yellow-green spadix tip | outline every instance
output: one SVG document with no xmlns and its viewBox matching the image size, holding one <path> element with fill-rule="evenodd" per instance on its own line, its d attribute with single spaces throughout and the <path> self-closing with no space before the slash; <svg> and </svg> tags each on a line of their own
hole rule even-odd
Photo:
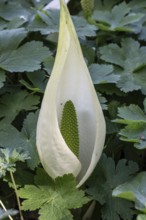
<svg viewBox="0 0 146 220">
<path fill-rule="evenodd" d="M 60 129 L 63 137 L 66 143 L 72 152 L 78 157 L 79 153 L 79 136 L 78 127 L 77 116 L 74 104 L 73 103 L 71 100 L 68 100 L 64 105 L 62 116 Z"/>
</svg>

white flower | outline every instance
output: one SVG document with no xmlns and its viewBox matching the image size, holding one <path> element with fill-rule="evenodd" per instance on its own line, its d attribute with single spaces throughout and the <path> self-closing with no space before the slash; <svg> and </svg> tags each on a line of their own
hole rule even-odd
<svg viewBox="0 0 146 220">
<path fill-rule="evenodd" d="M 58 47 L 55 62 L 52 73 L 46 88 L 40 111 L 37 127 L 37 146 L 40 159 L 44 168 L 49 175 L 53 178 L 69 173 L 71 173 L 76 176 L 79 183 L 78 186 L 83 184 L 91 174 L 97 163 L 101 155 L 103 149 L 105 137 L 105 122 L 101 107 L 96 94 L 90 75 L 83 57 L 78 39 L 70 16 L 65 3 L 61 0 L 61 5 L 60 26 Z M 74 106 L 78 125 L 79 147 L 79 154 L 77 157 L 65 142 L 67 142 L 61 131 L 61 126 L 64 106 L 69 101 Z M 77 139 L 78 137 L 73 138 Z"/>
</svg>

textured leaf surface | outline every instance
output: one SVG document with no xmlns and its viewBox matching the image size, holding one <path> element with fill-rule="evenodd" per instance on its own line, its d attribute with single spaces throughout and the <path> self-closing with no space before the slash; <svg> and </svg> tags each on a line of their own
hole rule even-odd
<svg viewBox="0 0 146 220">
<path fill-rule="evenodd" d="M 1 149 L 0 152 L 0 177 L 4 176 L 7 170 L 8 171 L 14 172 L 16 170 L 15 166 L 16 168 L 16 162 L 20 161 L 23 162 L 27 159 L 29 159 L 28 155 L 25 153 L 21 153 L 21 152 L 16 150 L 16 149 L 13 150 L 9 148 L 5 149 Z"/>
<path fill-rule="evenodd" d="M 28 71 L 27 76 L 29 80 L 30 80 L 34 87 L 38 89 L 40 92 L 44 92 L 48 79 L 46 76 L 44 71 L 38 70 L 40 71 L 34 71 L 33 73 L 29 73 Z"/>
<path fill-rule="evenodd" d="M 11 1 L 7 4 L 6 2 L 2 0 L 0 3 L 0 17 L 1 17 L 6 20 L 10 21 L 15 18 L 18 17 L 23 16 L 27 19 L 30 14 L 30 4 L 29 7 L 24 7 L 29 5 L 25 4 L 27 5 L 21 3 L 21 1 L 16 1 L 18 0 L 12 1 Z"/>
<path fill-rule="evenodd" d="M 48 177 L 46 173 L 45 174 L 43 170 L 39 170 L 39 171 L 36 177 L 35 182 L 36 186 L 32 185 L 27 185 L 22 189 L 19 190 L 19 196 L 24 199 L 25 199 L 22 204 L 23 211 L 24 210 L 33 210 L 40 209 L 39 212 L 40 216 L 39 219 L 42 220 L 49 220 L 47 219 L 56 220 L 60 220 L 65 217 L 69 216 L 69 219 L 73 219 L 69 209 L 74 208 L 78 208 L 89 201 L 89 199 L 85 197 L 84 192 L 80 190 L 76 189 L 76 183 L 74 177 L 71 175 L 64 175 L 66 176 L 56 178 L 55 182 Z M 44 183 L 43 179 L 44 177 L 45 181 Z"/>
<path fill-rule="evenodd" d="M 87 192 L 96 200 L 101 204 L 102 204 L 102 218 L 105 220 L 120 220 L 120 217 L 124 219 L 124 220 L 128 220 L 132 219 L 132 211 L 131 213 L 132 204 L 128 202 L 126 204 L 122 199 L 118 199 L 112 198 L 112 189 L 124 182 L 129 180 L 132 175 L 138 170 L 138 168 L 137 164 L 131 161 L 128 162 L 127 160 L 123 159 L 118 162 L 117 166 L 115 166 L 115 162 L 111 159 L 113 158 L 108 158 L 104 155 L 103 155 L 99 163 L 92 176 L 88 182 L 87 184 L 88 186 Z"/>
<path fill-rule="evenodd" d="M 145 122 L 146 124 L 146 115 L 139 106 L 132 104 L 129 106 L 122 107 L 118 109 L 118 115 L 120 118 L 124 118 L 125 123 L 140 122 L 138 123 L 142 122 L 144 123 Z"/>
<path fill-rule="evenodd" d="M 28 111 L 37 109 L 37 105 L 39 104 L 39 97 L 28 93 L 28 92 L 22 90 L 22 91 L 17 92 L 12 94 L 6 94 L 3 96 L 2 96 L 0 104 L 0 117 L 5 117 L 5 120 L 9 121 L 13 121 L 20 111 L 24 110 Z"/>
<path fill-rule="evenodd" d="M 12 50 L 15 50 L 23 39 L 26 37 L 27 33 L 27 31 L 23 28 L 17 28 L 19 29 L 5 30 L 0 31 L 0 42 L 2 42 L 2 44 L 0 44 L 0 51 L 1 53 L 3 52 L 4 54 L 0 54 L 0 60 L 3 60 L 4 55 L 7 57 L 8 55 L 9 54 L 5 52 L 8 52 Z"/>
<path fill-rule="evenodd" d="M 107 109 L 107 101 L 105 97 L 104 96 L 103 97 L 101 93 L 97 93 L 99 100 L 103 110 Z"/>
<path fill-rule="evenodd" d="M 112 9 L 114 5 L 118 4 L 120 1 L 121 0 L 111 0 L 110 2 L 107 0 L 103 0 L 103 3 L 101 0 L 97 0 L 96 2 L 95 0 L 95 8 L 98 9 L 103 10 L 101 11 L 110 10 Z"/>
<path fill-rule="evenodd" d="M 43 60 L 48 57 L 50 53 L 48 48 L 44 47 L 42 42 L 41 42 L 31 41 L 33 42 L 28 42 L 20 47 L 16 50 L 11 51 L 11 53 L 7 54 L 7 58 L 6 56 L 5 58 L 0 60 L 0 67 L 11 72 L 16 72 L 33 71 L 39 69 L 40 69 L 41 66 L 40 65 Z"/>
<path fill-rule="evenodd" d="M 1 122 L 0 131 L 0 146 L 7 148 L 16 149 L 20 149 L 27 153 L 28 154 L 30 158 L 27 160 L 28 166 L 32 169 L 33 169 L 38 165 L 39 161 L 39 160 L 36 148 L 36 134 L 35 136 L 36 131 L 36 127 L 38 115 L 38 112 L 34 113 L 30 113 L 24 121 L 24 123 L 21 132 L 20 132 L 13 126 L 7 122 L 5 121 Z"/>
<path fill-rule="evenodd" d="M 146 172 L 141 172 L 130 181 L 119 186 L 113 190 L 113 196 L 119 197 L 122 198 L 133 201 L 135 201 L 135 205 L 136 209 L 140 210 L 146 213 L 146 179 Z"/>
<path fill-rule="evenodd" d="M 36 129 L 38 117 L 38 112 L 34 113 L 29 113 L 25 120 L 24 119 L 23 127 L 21 131 L 21 135 L 24 142 L 23 150 L 24 148 L 28 153 L 30 157 L 30 158 L 27 162 L 28 166 L 32 169 L 36 168 L 40 161 L 39 160 L 39 159 L 36 147 Z"/>
<path fill-rule="evenodd" d="M 96 64 L 92 64 L 91 66 L 90 64 L 89 70 L 91 74 L 92 79 L 94 84 L 99 84 L 114 83 L 118 82 L 118 81 L 120 77 L 120 76 L 117 75 L 113 72 L 114 70 L 112 65 L 108 65 L 100 64 L 102 65 Z"/>
<path fill-rule="evenodd" d="M 106 29 L 104 30 L 117 31 L 134 31 L 134 30 L 130 24 L 133 23 L 137 22 L 142 19 L 142 17 L 145 15 L 141 13 L 131 13 L 130 11 L 130 7 L 124 2 L 123 2 L 119 4 L 114 6 L 112 9 L 113 10 L 101 10 L 97 9 L 93 14 L 93 18 L 99 22 L 102 22 L 102 28 Z"/>
<path fill-rule="evenodd" d="M 39 31 L 44 35 L 58 32 L 59 26 L 59 11 L 55 10 L 52 10 L 46 11 L 45 12 L 41 11 L 37 11 L 37 13 L 34 17 L 31 23 L 28 27 L 30 31 Z"/>
<path fill-rule="evenodd" d="M 38 13 L 34 18 L 34 19 L 30 25 L 29 26 L 29 30 L 34 31 L 39 31 L 43 34 L 49 34 L 58 32 L 59 28 L 59 11 L 55 10 L 56 11 L 51 10 L 49 11 L 45 11 L 45 13 L 41 11 L 38 11 Z M 73 20 L 77 33 L 80 38 L 85 39 L 86 36 L 90 37 L 92 36 L 96 36 L 96 33 L 97 27 L 88 23 L 87 22 L 83 17 L 73 16 Z"/>
<path fill-rule="evenodd" d="M 113 121 L 118 122 L 116 123 L 126 124 L 126 127 L 120 130 L 120 132 L 119 132 L 121 140 L 131 142 L 133 142 L 135 147 L 139 149 L 145 149 L 146 147 L 146 114 L 139 106 L 131 104 L 130 106 L 120 107 L 118 110 L 118 115 L 120 118 Z M 144 99 L 144 108 L 146 105 L 146 103 Z"/>
<path fill-rule="evenodd" d="M 116 44 L 110 44 L 107 46 L 101 47 L 100 50 L 101 55 L 101 59 L 109 63 L 115 64 L 115 71 L 119 76 L 120 74 L 120 79 L 117 83 L 117 85 L 122 91 L 127 92 L 128 92 L 141 89 L 144 94 L 146 93 L 146 76 L 145 72 L 146 60 L 146 46 L 140 47 L 140 43 L 131 38 L 125 38 L 127 39 L 123 39 L 121 43 L 121 47 L 120 47 Z"/>
<path fill-rule="evenodd" d="M 78 35 L 78 37 L 83 38 L 81 39 L 85 39 L 85 37 L 92 37 L 96 36 L 97 27 L 93 25 L 91 25 L 88 23 L 87 22 L 83 17 L 74 16 L 72 17 L 73 21 L 73 22 L 75 26 L 76 31 Z"/>
</svg>

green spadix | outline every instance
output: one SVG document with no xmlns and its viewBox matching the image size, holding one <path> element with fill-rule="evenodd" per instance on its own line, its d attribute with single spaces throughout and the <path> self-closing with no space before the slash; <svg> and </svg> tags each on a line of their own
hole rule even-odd
<svg viewBox="0 0 146 220">
<path fill-rule="evenodd" d="M 64 106 L 61 122 L 61 132 L 64 139 L 67 145 L 76 156 L 78 157 L 79 153 L 79 140 L 78 125 L 76 111 L 73 102 L 70 100 L 66 102 Z"/>
</svg>

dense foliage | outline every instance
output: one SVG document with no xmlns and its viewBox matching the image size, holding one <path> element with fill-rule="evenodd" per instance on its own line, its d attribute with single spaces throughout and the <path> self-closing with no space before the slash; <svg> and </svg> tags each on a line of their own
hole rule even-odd
<svg viewBox="0 0 146 220">
<path fill-rule="evenodd" d="M 71 0 L 68 6 L 72 16 L 81 45 L 84 57 L 89 68 L 94 85 L 105 115 L 107 127 L 107 133 L 104 152 L 95 170 L 90 178 L 81 189 L 76 189 L 76 181 L 71 174 L 56 178 L 55 182 L 45 173 L 40 163 L 36 148 L 36 125 L 40 106 L 46 84 L 50 76 L 56 52 L 58 38 L 59 10 L 44 10 L 43 8 L 50 1 L 46 0 L 37 1 L 33 0 L 0 0 L 0 120 L 0 219 L 21 219 L 32 220 L 36 219 L 45 220 L 85 220 L 89 219 L 96 220 L 142 220 L 146 219 L 146 118 L 146 0 L 123 1 L 119 0 L 95 0 L 92 12 L 77 0 Z M 20 201 L 22 206 L 22 211 L 17 212 L 20 207 Z"/>
</svg>

